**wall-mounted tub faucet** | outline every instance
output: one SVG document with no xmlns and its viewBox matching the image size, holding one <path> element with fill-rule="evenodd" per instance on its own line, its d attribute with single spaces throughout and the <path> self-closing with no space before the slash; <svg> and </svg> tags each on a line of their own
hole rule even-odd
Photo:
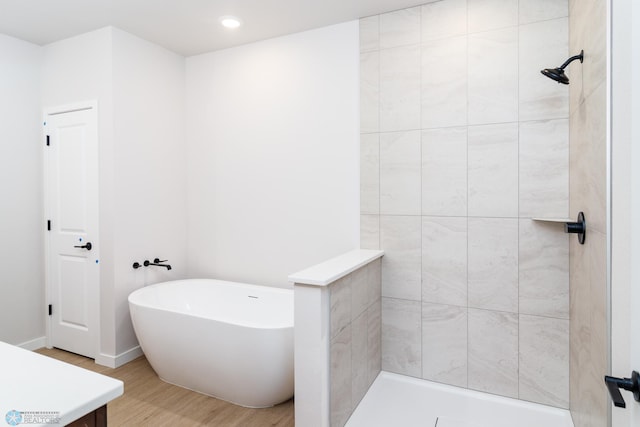
<svg viewBox="0 0 640 427">
<path fill-rule="evenodd" d="M 170 270 L 172 269 L 171 265 L 167 264 L 161 264 L 169 260 L 160 260 L 159 258 L 155 258 L 153 262 L 148 261 L 150 260 L 145 260 L 143 264 L 145 267 L 152 266 L 164 267 L 168 269 L 166 270 Z"/>
<path fill-rule="evenodd" d="M 164 267 L 168 269 L 166 270 L 170 270 L 172 269 L 171 265 L 167 264 L 161 264 L 163 263 L 167 261 L 168 260 L 160 260 L 159 258 L 155 258 L 153 262 L 146 260 L 141 264 L 138 262 L 134 262 L 132 266 L 134 270 L 142 267 L 155 266 Z"/>
</svg>

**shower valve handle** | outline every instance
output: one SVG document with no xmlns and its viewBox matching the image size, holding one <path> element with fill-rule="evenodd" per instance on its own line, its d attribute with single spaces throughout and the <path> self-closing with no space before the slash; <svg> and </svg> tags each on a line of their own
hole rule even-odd
<svg viewBox="0 0 640 427">
<path fill-rule="evenodd" d="M 632 392 L 635 400 L 640 402 L 640 386 L 639 375 L 637 371 L 633 371 L 631 378 L 618 378 L 609 376 L 605 376 L 604 379 L 613 402 L 616 407 L 626 408 L 626 404 L 619 389 L 623 389 Z"/>
</svg>

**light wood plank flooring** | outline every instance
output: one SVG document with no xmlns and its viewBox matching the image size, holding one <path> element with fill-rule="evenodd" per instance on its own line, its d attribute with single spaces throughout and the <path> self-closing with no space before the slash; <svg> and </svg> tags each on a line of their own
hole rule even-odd
<svg viewBox="0 0 640 427">
<path fill-rule="evenodd" d="M 114 369 L 96 365 L 93 360 L 71 353 L 56 349 L 44 349 L 36 350 L 41 354 L 99 373 L 124 381 L 124 395 L 108 403 L 108 424 L 113 427 L 128 426 L 140 427 L 147 426 L 176 426 L 180 427 L 203 426 L 239 427 L 294 426 L 294 406 L 293 399 L 272 408 L 260 409 L 250 409 L 238 406 L 167 383 L 159 379 L 143 356 L 121 367 Z"/>
</svg>

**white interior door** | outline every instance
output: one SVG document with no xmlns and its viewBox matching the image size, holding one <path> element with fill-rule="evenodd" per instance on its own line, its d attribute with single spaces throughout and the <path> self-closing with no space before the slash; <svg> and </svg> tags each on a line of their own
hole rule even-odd
<svg viewBox="0 0 640 427">
<path fill-rule="evenodd" d="M 46 205 L 45 209 L 48 223 L 47 279 L 48 287 L 48 298 L 50 306 L 49 345 L 93 358 L 97 355 L 99 310 L 98 179 L 98 148 L 96 107 L 47 114 L 45 118 L 45 135 L 47 142 L 45 149 Z"/>
</svg>

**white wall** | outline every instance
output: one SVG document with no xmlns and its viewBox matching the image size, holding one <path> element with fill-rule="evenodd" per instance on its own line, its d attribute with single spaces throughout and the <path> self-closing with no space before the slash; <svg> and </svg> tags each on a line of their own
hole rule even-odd
<svg viewBox="0 0 640 427">
<path fill-rule="evenodd" d="M 186 162 L 184 109 L 185 99 L 185 61 L 183 57 L 118 29 L 113 29 L 113 91 L 115 138 L 115 153 L 114 238 L 116 354 L 120 354 L 136 346 L 137 342 L 131 323 L 127 298 L 132 291 L 146 284 L 186 277 Z M 161 268 L 132 269 L 131 264 L 154 258 L 168 259 L 173 268 L 170 272 Z"/>
<path fill-rule="evenodd" d="M 287 275 L 357 247 L 359 243 L 359 67 L 358 22 L 350 22 L 193 57 L 187 59 L 188 243 L 188 272 L 190 277 L 210 277 L 277 286 L 287 286 Z"/>
<path fill-rule="evenodd" d="M 0 34 L 0 181 L 1 185 L 0 232 L 2 243 L 0 247 L 0 301 L 4 302 L 0 313 L 0 340 L 13 344 L 21 344 L 45 336 L 45 315 L 43 275 L 43 254 L 42 177 L 41 168 L 42 142 L 39 86 L 41 47 Z"/>
</svg>

